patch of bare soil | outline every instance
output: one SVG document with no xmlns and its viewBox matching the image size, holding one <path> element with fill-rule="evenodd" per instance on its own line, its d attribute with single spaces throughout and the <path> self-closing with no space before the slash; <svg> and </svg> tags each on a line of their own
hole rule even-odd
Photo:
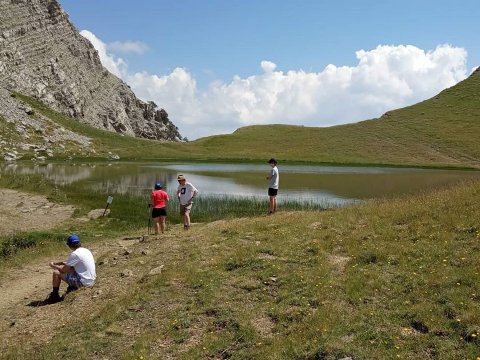
<svg viewBox="0 0 480 360">
<path fill-rule="evenodd" d="M 343 273 L 347 264 L 351 259 L 350 257 L 336 255 L 332 255 L 328 258 L 329 262 L 334 268 L 338 273 Z"/>
<path fill-rule="evenodd" d="M 268 337 L 272 336 L 272 332 L 274 327 L 274 324 L 272 320 L 268 317 L 263 317 L 255 319 L 252 323 L 252 324 L 256 331 L 263 337 Z"/>
<path fill-rule="evenodd" d="M 61 205 L 50 202 L 45 196 L 28 194 L 8 189 L 0 189 L 0 235 L 12 234 L 19 231 L 40 230 L 48 229 L 60 224 L 72 216 L 74 211 L 74 207 L 70 205 Z"/>
<path fill-rule="evenodd" d="M 0 281 L 0 292 L 3 294 L 0 298 L 0 314 L 6 314 L 8 309 L 12 306 L 23 300 L 27 300 L 32 296 L 36 295 L 37 291 L 41 291 L 43 296 L 45 296 L 45 289 L 49 289 L 51 286 L 51 270 L 48 266 L 49 259 L 45 259 L 42 264 L 27 264 L 20 268 L 16 268 L 6 272 L 2 277 Z"/>
</svg>

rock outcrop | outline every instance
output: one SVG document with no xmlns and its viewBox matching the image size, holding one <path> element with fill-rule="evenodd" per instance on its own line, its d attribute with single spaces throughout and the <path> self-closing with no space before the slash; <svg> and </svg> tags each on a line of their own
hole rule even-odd
<svg viewBox="0 0 480 360">
<path fill-rule="evenodd" d="M 0 88 L 10 92 L 15 91 L 38 99 L 55 110 L 68 115 L 92 126 L 132 136 L 176 141 L 181 139 L 178 129 L 169 119 L 166 111 L 158 108 L 153 102 L 143 102 L 136 97 L 127 84 L 109 72 L 102 66 L 97 52 L 89 41 L 80 35 L 56 0 L 0 0 Z M 8 111 L 0 111 L 0 116 L 8 119 Z"/>
<path fill-rule="evenodd" d="M 4 160 L 9 162 L 18 160 L 29 154 L 30 158 L 23 158 L 32 160 L 43 161 L 55 155 L 54 152 L 65 157 L 69 157 L 74 153 L 87 157 L 95 154 L 95 150 L 92 146 L 89 138 L 66 129 L 54 123 L 49 119 L 39 114 L 35 114 L 34 110 L 26 105 L 10 92 L 0 86 L 0 151 Z M 65 144 L 70 144 L 71 151 L 65 151 Z"/>
</svg>

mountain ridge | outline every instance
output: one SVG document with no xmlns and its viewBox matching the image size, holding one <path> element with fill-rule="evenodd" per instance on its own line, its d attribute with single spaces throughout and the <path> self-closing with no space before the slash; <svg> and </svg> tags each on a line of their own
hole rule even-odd
<svg viewBox="0 0 480 360">
<path fill-rule="evenodd" d="M 0 5 L 0 87 L 10 92 L 18 92 L 35 98 L 58 111 L 97 128 L 104 129 L 126 135 L 151 139 L 177 141 L 182 139 L 178 129 L 168 118 L 168 113 L 163 109 L 158 109 L 156 103 L 139 100 L 127 84 L 106 70 L 102 65 L 97 52 L 91 43 L 81 35 L 69 20 L 68 15 L 56 0 L 7 1 L 3 0 Z M 6 111 L 0 110 L 0 116 L 6 117 Z"/>
</svg>

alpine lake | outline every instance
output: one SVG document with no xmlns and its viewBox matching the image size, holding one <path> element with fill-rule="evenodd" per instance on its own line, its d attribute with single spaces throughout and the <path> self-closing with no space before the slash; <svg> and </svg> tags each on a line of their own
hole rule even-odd
<svg viewBox="0 0 480 360">
<path fill-rule="evenodd" d="M 171 197 L 175 195 L 178 183 L 177 174 L 183 174 L 199 191 L 199 197 L 246 197 L 267 200 L 268 182 L 266 178 L 271 168 L 268 164 L 187 163 L 129 163 L 115 162 L 111 163 L 79 164 L 63 163 L 29 164 L 15 163 L 3 164 L 0 168 L 2 173 L 29 174 L 39 174 L 58 185 L 79 185 L 105 194 L 106 197 L 129 193 L 133 195 L 148 197 L 156 181 L 160 181 Z M 416 194 L 453 185 L 460 182 L 480 178 L 480 171 L 410 168 L 366 167 L 305 165 L 286 165 L 279 164 L 280 182 L 278 200 L 279 205 L 286 200 L 319 204 L 323 207 L 336 207 L 373 198 L 386 198 L 409 194 Z"/>
</svg>

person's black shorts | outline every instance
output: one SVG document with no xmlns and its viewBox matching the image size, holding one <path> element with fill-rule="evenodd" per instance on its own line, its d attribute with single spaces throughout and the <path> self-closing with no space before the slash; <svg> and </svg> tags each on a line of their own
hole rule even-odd
<svg viewBox="0 0 480 360">
<path fill-rule="evenodd" d="M 278 192 L 278 189 L 268 188 L 268 195 L 271 196 L 276 196 Z"/>
<path fill-rule="evenodd" d="M 160 216 L 167 216 L 167 213 L 166 208 L 153 208 L 152 211 L 152 218 L 156 218 Z"/>
</svg>

